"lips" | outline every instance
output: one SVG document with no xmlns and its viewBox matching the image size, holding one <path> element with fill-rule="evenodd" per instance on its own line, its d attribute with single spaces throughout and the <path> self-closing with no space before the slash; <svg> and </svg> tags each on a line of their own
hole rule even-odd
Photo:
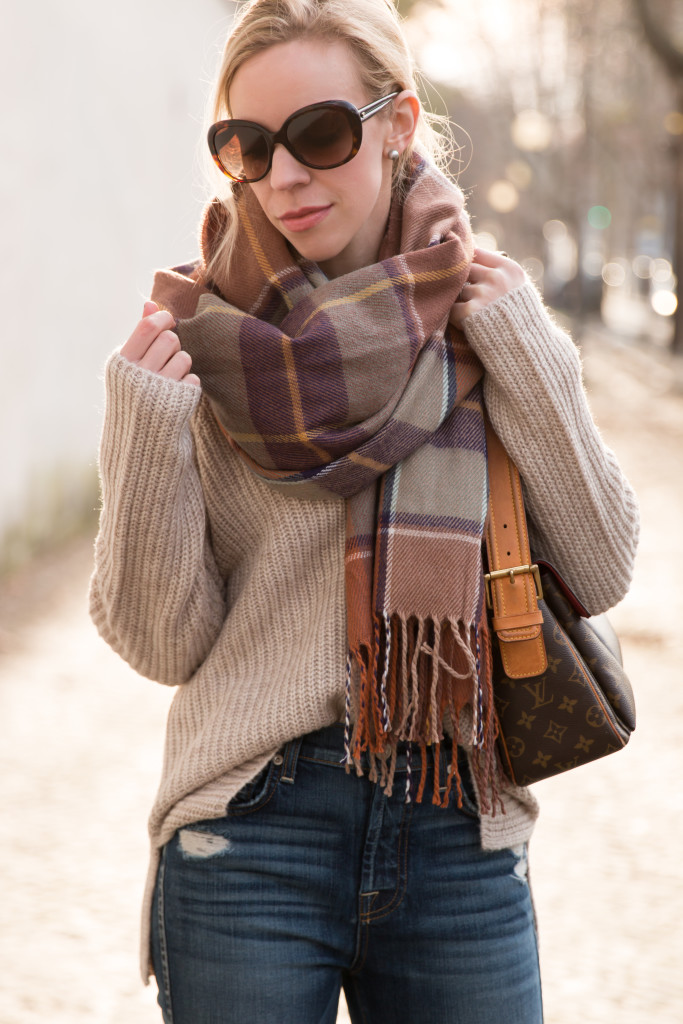
<svg viewBox="0 0 683 1024">
<path fill-rule="evenodd" d="M 279 220 L 288 231 L 297 232 L 304 231 L 316 226 L 325 218 L 331 209 L 331 205 L 308 207 L 303 207 L 296 210 L 289 211 L 280 216 Z"/>
</svg>

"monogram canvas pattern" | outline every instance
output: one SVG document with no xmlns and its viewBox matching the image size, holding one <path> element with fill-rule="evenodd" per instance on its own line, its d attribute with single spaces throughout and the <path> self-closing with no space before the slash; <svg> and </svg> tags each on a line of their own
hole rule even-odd
<svg viewBox="0 0 683 1024">
<path fill-rule="evenodd" d="M 603 757 L 624 747 L 635 727 L 635 706 L 632 688 L 619 659 L 591 624 L 591 619 L 580 617 L 572 608 L 552 575 L 543 571 L 544 600 L 538 602 L 543 614 L 543 635 L 548 658 L 548 668 L 542 676 L 513 680 L 504 675 L 498 648 L 494 645 L 494 690 L 500 728 L 498 747 L 506 773 L 516 784 L 525 786 Z"/>
</svg>

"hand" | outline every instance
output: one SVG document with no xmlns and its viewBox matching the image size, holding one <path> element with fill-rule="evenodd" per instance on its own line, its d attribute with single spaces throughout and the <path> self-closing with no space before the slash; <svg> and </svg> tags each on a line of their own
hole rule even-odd
<svg viewBox="0 0 683 1024">
<path fill-rule="evenodd" d="M 176 325 L 173 317 L 168 311 L 161 311 L 155 302 L 148 300 L 144 305 L 142 318 L 121 350 L 121 355 L 125 358 L 139 366 L 169 378 L 196 386 L 200 386 L 200 381 L 197 375 L 190 372 L 192 363 L 191 356 L 181 348 L 179 337 L 170 329 Z"/>
<path fill-rule="evenodd" d="M 519 264 L 502 253 L 479 249 L 475 250 L 468 278 L 451 310 L 450 321 L 459 327 L 467 317 L 481 310 L 509 292 L 523 285 L 526 280 L 524 272 Z"/>
</svg>

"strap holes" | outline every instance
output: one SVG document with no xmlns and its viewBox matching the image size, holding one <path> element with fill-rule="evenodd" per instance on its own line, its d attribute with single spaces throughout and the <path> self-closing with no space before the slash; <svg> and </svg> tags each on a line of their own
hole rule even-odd
<svg viewBox="0 0 683 1024">
<path fill-rule="evenodd" d="M 508 558 L 509 556 L 510 558 L 511 553 L 509 550 L 507 553 Z"/>
<path fill-rule="evenodd" d="M 505 529 L 507 529 L 507 525 L 505 522 L 503 525 L 504 530 Z"/>
</svg>

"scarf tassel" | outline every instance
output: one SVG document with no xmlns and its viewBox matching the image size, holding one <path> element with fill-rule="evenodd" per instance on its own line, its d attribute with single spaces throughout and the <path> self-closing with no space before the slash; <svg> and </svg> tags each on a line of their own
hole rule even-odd
<svg viewBox="0 0 683 1024">
<path fill-rule="evenodd" d="M 454 788 L 458 807 L 463 805 L 462 783 L 458 766 L 458 742 L 463 742 L 472 749 L 471 764 L 483 813 L 499 803 L 496 781 L 497 771 L 495 744 L 497 725 L 492 691 L 491 650 L 488 629 L 445 621 L 382 614 L 374 616 L 371 649 L 364 645 L 350 652 L 347 668 L 345 712 L 345 762 L 349 770 L 353 763 L 359 773 L 362 754 L 369 756 L 371 779 L 378 780 L 388 796 L 392 794 L 398 745 L 403 740 L 420 749 L 419 776 L 411 756 L 407 774 L 407 800 L 423 801 L 429 759 L 434 763 L 433 804 L 447 808 Z M 441 742 L 446 735 L 453 738 L 453 750 L 443 789 L 439 770 Z M 430 747 L 434 757 L 427 757 Z"/>
</svg>

